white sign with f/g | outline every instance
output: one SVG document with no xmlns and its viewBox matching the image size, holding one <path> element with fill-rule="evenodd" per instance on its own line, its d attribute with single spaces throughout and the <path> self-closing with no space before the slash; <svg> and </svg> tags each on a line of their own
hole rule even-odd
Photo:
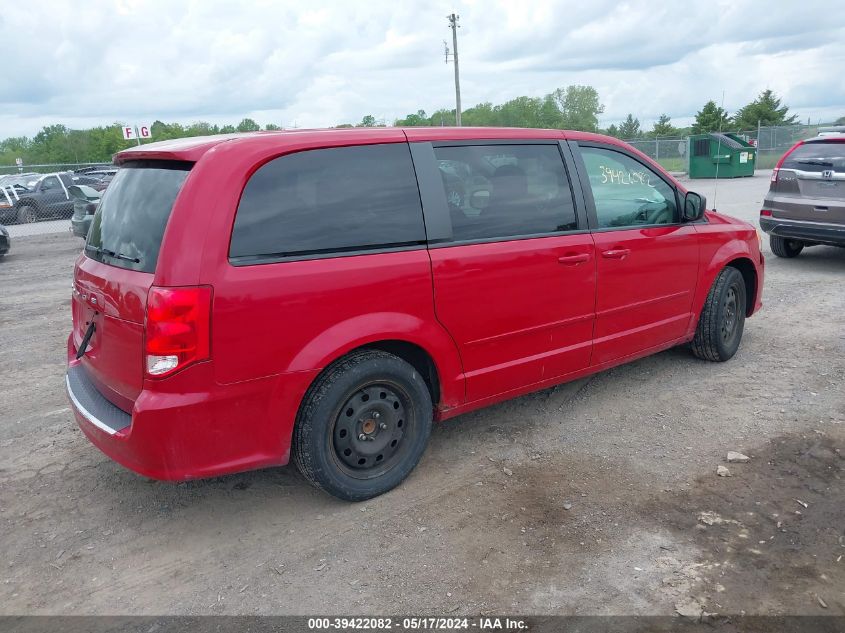
<svg viewBox="0 0 845 633">
<path fill-rule="evenodd" d="M 149 125 L 133 126 L 126 125 L 122 127 L 123 138 L 127 140 L 146 139 L 151 138 L 151 129 Z"/>
</svg>

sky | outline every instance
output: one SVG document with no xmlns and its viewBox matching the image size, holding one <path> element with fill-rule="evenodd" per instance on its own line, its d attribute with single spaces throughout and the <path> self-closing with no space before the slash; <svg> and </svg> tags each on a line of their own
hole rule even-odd
<svg viewBox="0 0 845 633">
<path fill-rule="evenodd" d="M 358 122 L 368 113 L 388 123 L 411 112 L 454 107 L 453 69 L 444 62 L 443 40 L 452 40 L 446 17 L 451 11 L 460 14 L 459 53 L 463 108 L 487 101 L 499 103 L 520 95 L 542 96 L 568 84 L 594 85 L 605 108 L 599 124 L 606 127 L 632 113 L 647 127 L 663 112 L 682 126 L 711 98 L 732 113 L 769 87 L 805 122 L 829 121 L 845 115 L 845 15 L 832 0 L 622 1 L 369 0 L 365 1 L 279 0 L 32 0 L 25 3 L 5 0 L 0 17 L 3 80 L 0 84 L 0 138 L 34 134 L 45 124 L 62 123 L 74 129 L 114 123 L 147 125 L 158 119 L 168 122 L 236 123 L 245 117 L 286 127 L 321 127 Z"/>
</svg>

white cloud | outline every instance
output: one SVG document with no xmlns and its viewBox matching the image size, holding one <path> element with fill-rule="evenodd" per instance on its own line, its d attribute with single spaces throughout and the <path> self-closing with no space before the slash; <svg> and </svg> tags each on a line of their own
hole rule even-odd
<svg viewBox="0 0 845 633">
<path fill-rule="evenodd" d="M 76 127 L 124 121 L 236 122 L 245 116 L 286 125 L 319 126 L 358 121 L 365 113 L 389 120 L 410 112 L 453 106 L 452 72 L 443 60 L 443 39 L 451 39 L 445 16 L 454 10 L 461 14 L 460 49 L 464 108 L 483 101 L 500 102 L 522 94 L 539 96 L 574 82 L 596 86 L 606 107 L 603 123 L 615 122 L 631 112 L 645 124 L 664 112 L 683 123 L 710 98 L 720 101 L 724 90 L 726 109 L 733 111 L 767 87 L 775 90 L 802 118 L 845 115 L 845 85 L 834 73 L 845 65 L 845 14 L 831 9 L 830 1 L 810 0 L 795 3 L 749 0 L 680 2 L 651 0 L 566 3 L 544 0 L 516 2 L 418 0 L 353 2 L 259 0 L 239 3 L 221 0 L 95 0 L 84 2 L 37 0 L 33 3 L 6 3 L 0 16 L 5 60 L 0 92 L 0 137 L 34 133 L 44 124 L 57 122 Z"/>
</svg>

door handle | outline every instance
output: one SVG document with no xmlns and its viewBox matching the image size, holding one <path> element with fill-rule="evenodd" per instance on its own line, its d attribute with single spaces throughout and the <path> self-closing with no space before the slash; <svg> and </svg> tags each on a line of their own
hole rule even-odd
<svg viewBox="0 0 845 633">
<path fill-rule="evenodd" d="M 589 261 L 590 257 L 590 253 L 581 253 L 570 255 L 562 256 L 558 258 L 558 263 L 565 265 L 575 265 Z"/>
<path fill-rule="evenodd" d="M 630 253 L 630 249 L 610 249 L 612 250 L 603 251 L 602 254 L 603 257 L 613 259 L 623 259 Z"/>
</svg>

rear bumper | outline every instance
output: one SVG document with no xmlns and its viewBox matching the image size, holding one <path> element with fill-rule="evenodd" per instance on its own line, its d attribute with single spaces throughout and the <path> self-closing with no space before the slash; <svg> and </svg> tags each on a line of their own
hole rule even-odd
<svg viewBox="0 0 845 633">
<path fill-rule="evenodd" d="M 99 393 L 76 358 L 71 336 L 68 341 L 68 374 L 66 380 L 68 395 L 78 426 L 90 441 L 109 457 L 129 469 L 153 479 L 179 481 L 209 477 L 259 468 L 284 465 L 289 459 L 291 434 L 300 400 L 316 372 L 299 372 L 227 385 L 219 385 L 214 381 L 212 363 L 202 363 L 188 368 L 165 380 L 146 382 L 131 411 L 121 411 Z"/>
<path fill-rule="evenodd" d="M 76 237 L 86 238 L 93 218 L 93 216 L 87 215 L 84 218 L 80 219 L 75 216 L 71 217 L 70 230 Z"/>
<path fill-rule="evenodd" d="M 796 220 L 790 220 L 771 217 L 760 217 L 760 225 L 763 231 L 769 234 L 788 239 L 841 246 L 845 245 L 845 225 Z"/>
</svg>

